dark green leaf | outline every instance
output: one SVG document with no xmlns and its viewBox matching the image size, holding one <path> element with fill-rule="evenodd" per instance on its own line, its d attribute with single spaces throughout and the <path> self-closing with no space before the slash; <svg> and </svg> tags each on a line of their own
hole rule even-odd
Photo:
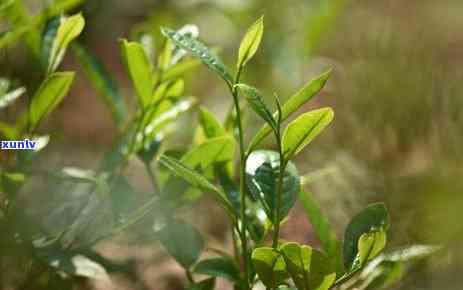
<svg viewBox="0 0 463 290">
<path fill-rule="evenodd" d="M 284 132 L 282 140 L 283 153 L 286 160 L 290 160 L 295 155 L 303 149 L 307 145 L 332 121 L 334 114 L 331 108 L 323 108 L 321 109 L 315 110 L 302 114 L 288 125 Z"/>
<path fill-rule="evenodd" d="M 275 216 L 277 200 L 277 188 L 280 166 L 279 154 L 277 152 L 264 150 L 259 150 L 251 153 L 248 158 L 246 165 L 247 184 L 250 191 L 254 198 L 261 201 L 268 217 L 273 221 Z M 294 204 L 300 191 L 300 179 L 296 167 L 290 161 L 286 167 L 283 179 L 282 196 L 282 200 L 279 217 L 281 221 L 287 215 Z"/>
<path fill-rule="evenodd" d="M 315 233 L 321 242 L 322 246 L 324 250 L 327 254 L 329 258 L 333 260 L 338 268 L 341 268 L 337 265 L 341 262 L 341 254 L 340 243 L 336 237 L 336 235 L 327 217 L 323 213 L 313 195 L 309 192 L 301 191 L 299 197 L 302 204 L 305 212 L 313 228 Z"/>
<path fill-rule="evenodd" d="M 212 184 L 203 176 L 198 173 L 192 169 L 186 166 L 177 160 L 173 158 L 168 157 L 164 155 L 161 155 L 160 162 L 173 173 L 178 176 L 182 178 L 188 182 L 193 186 L 209 191 L 213 192 L 215 197 L 229 214 L 232 217 L 234 217 L 234 212 L 233 207 L 227 198 L 225 193 L 221 190 L 216 187 Z"/>
<path fill-rule="evenodd" d="M 121 127 L 125 118 L 126 113 L 126 109 L 124 101 L 118 87 L 113 78 L 106 69 L 101 61 L 85 47 L 76 43 L 71 46 L 80 63 L 87 77 L 102 98 L 104 102 L 108 107 L 117 125 Z"/>
<path fill-rule="evenodd" d="M 255 88 L 244 84 L 237 84 L 236 86 L 245 94 L 247 102 L 248 102 L 253 110 L 264 120 L 271 126 L 274 131 L 278 130 L 276 122 L 272 114 L 265 104 L 263 100 L 262 94 Z"/>
<path fill-rule="evenodd" d="M 46 68 L 48 68 L 49 64 L 50 56 L 52 47 L 56 37 L 58 30 L 59 27 L 63 19 L 61 16 L 55 16 L 47 21 L 44 28 L 42 32 L 41 51 L 41 59 Z"/>
<path fill-rule="evenodd" d="M 366 233 L 370 233 L 372 231 L 377 231 L 381 229 L 385 231 L 389 228 L 389 215 L 384 204 L 380 203 L 376 203 L 368 206 L 361 212 L 354 217 L 349 224 L 346 229 L 344 237 L 343 253 L 344 265 L 346 269 L 351 270 L 355 267 L 354 262 L 356 260 L 358 253 L 358 243 L 361 236 Z"/>
<path fill-rule="evenodd" d="M 217 277 L 222 277 L 227 279 L 233 282 L 240 282 L 240 272 L 237 266 L 231 258 L 225 257 L 219 257 L 217 258 L 212 258 L 200 261 L 194 268 L 195 273 L 207 275 Z"/>
<path fill-rule="evenodd" d="M 192 284 L 187 287 L 188 290 L 213 290 L 215 287 L 215 278 L 209 278 L 193 284 Z"/>
<path fill-rule="evenodd" d="M 272 248 L 266 247 L 255 248 L 252 254 L 251 258 L 254 269 L 265 286 L 270 289 L 274 289 L 278 286 L 282 284 L 284 280 L 288 277 L 286 270 L 285 262 L 282 256 L 279 252 Z"/>
<path fill-rule="evenodd" d="M 56 33 L 56 36 L 52 44 L 48 61 L 48 72 L 49 74 L 56 70 L 58 66 L 63 58 L 67 48 L 70 42 L 80 35 L 85 25 L 85 21 L 81 14 L 77 14 L 72 16 L 62 19 Z"/>
<path fill-rule="evenodd" d="M 164 228 L 159 231 L 159 237 L 162 245 L 175 260 L 186 269 L 190 268 L 198 259 L 204 247 L 204 241 L 201 235 L 196 228 L 189 224 L 182 222 L 174 221 L 166 224 Z"/>
<path fill-rule="evenodd" d="M 145 108 L 150 102 L 153 92 L 154 85 L 153 80 L 153 73 L 152 69 L 151 64 L 147 55 L 143 47 L 140 43 L 134 42 L 129 42 L 126 40 L 122 40 L 122 52 L 124 61 L 127 67 L 128 72 L 138 96 L 138 101 L 141 108 Z"/>
<path fill-rule="evenodd" d="M 324 86 L 330 76 L 331 70 L 330 70 L 309 81 L 305 86 L 292 96 L 288 100 L 283 106 L 282 109 L 281 121 L 285 121 L 291 114 L 295 112 L 303 105 L 312 99 Z M 251 141 L 248 147 L 248 151 L 252 151 L 272 130 L 270 126 L 266 124 L 258 131 Z M 277 117 L 277 112 L 272 116 Z"/>
<path fill-rule="evenodd" d="M 187 35 L 183 35 L 176 31 L 172 30 L 168 28 L 161 28 L 162 34 L 172 40 L 175 44 L 191 53 L 193 55 L 198 58 L 207 66 L 213 71 L 223 78 L 227 83 L 232 83 L 232 77 L 223 63 L 216 55 L 201 42 Z"/>
<path fill-rule="evenodd" d="M 257 50 L 259 46 L 262 39 L 264 27 L 263 22 L 264 18 L 263 16 L 257 20 L 248 30 L 242 40 L 240 45 L 238 58 L 237 65 L 238 68 L 245 66 L 248 61 L 253 57 Z"/>
<path fill-rule="evenodd" d="M 40 86 L 32 99 L 29 110 L 29 127 L 31 131 L 38 125 L 40 121 L 56 108 L 56 107 L 63 99 L 68 92 L 74 79 L 74 72 L 60 72 L 58 73 L 54 73 L 47 78 Z"/>
</svg>

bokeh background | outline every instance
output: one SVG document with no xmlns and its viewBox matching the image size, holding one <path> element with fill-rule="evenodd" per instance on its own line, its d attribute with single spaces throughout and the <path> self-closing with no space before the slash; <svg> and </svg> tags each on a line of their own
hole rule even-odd
<svg viewBox="0 0 463 290">
<path fill-rule="evenodd" d="M 118 38 L 135 38 L 142 32 L 153 33 L 158 48 L 165 42 L 159 32 L 160 25 L 177 28 L 190 23 L 198 25 L 201 39 L 212 46 L 219 47 L 221 57 L 232 66 L 241 37 L 247 27 L 261 15 L 265 14 L 265 33 L 261 48 L 243 76 L 243 80 L 260 88 L 270 98 L 275 91 L 284 99 L 313 77 L 330 67 L 334 70 L 326 88 L 306 109 L 327 104 L 335 109 L 335 123 L 296 160 L 300 172 L 315 178 L 307 188 L 313 192 L 340 235 L 351 216 L 371 201 L 385 201 L 391 212 L 390 246 L 397 246 L 415 243 L 442 244 L 445 250 L 427 260 L 415 263 L 410 274 L 395 288 L 407 290 L 429 289 L 454 290 L 462 289 L 463 245 L 463 87 L 463 1 L 459 0 L 291 0 L 281 1 L 259 0 L 157 0 L 86 0 L 74 11 L 83 11 L 86 21 L 86 28 L 80 40 L 100 57 L 123 89 L 126 103 L 134 103 L 133 91 L 121 61 Z M 62 68 L 80 72 L 69 96 L 42 129 L 55 133 L 40 162 L 52 167 L 67 166 L 94 167 L 108 146 L 114 143 L 116 131 L 108 111 L 86 79 L 72 54 L 68 53 Z M 97 245 L 97 250 L 107 257 L 131 262 L 132 279 L 117 277 L 114 289 L 181 289 L 182 271 L 155 245 L 135 240 L 118 238 Z M 205 68 L 201 67 L 186 76 L 187 93 L 198 97 L 201 103 L 223 118 L 232 100 L 222 82 Z M 23 45 L 19 44 L 2 51 L 0 58 L 0 75 L 14 78 L 25 84 L 34 84 L 40 75 L 38 65 L 32 61 Z M 185 214 L 199 223 L 212 244 L 228 244 L 226 221 L 219 218 L 219 210 L 205 200 L 196 208 Z M 299 204 L 283 228 L 283 237 L 318 245 Z M 190 125 L 196 120 L 194 114 L 181 120 L 175 133 L 168 138 L 170 146 L 189 146 L 194 131 Z M 127 171 L 142 192 L 150 187 L 141 165 L 133 161 Z M 31 214 L 41 214 L 40 205 L 47 197 L 38 193 L 35 197 L 23 198 Z M 255 133 L 261 121 L 249 114 L 247 137 Z M 32 15 L 49 1 L 28 0 L 27 5 Z"/>
</svg>

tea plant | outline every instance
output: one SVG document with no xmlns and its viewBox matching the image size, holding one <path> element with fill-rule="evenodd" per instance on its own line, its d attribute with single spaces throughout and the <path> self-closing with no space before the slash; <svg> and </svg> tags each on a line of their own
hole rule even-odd
<svg viewBox="0 0 463 290">
<path fill-rule="evenodd" d="M 70 47 L 87 76 L 108 107 L 119 130 L 118 142 L 107 152 L 96 170 L 64 167 L 60 170 L 48 170 L 45 177 L 58 184 L 71 183 L 74 191 L 84 188 L 86 200 L 70 224 L 47 231 L 25 214 L 18 199 L 32 176 L 44 174 L 33 165 L 41 151 L 1 151 L 0 191 L 2 200 L 0 211 L 0 229 L 2 233 L 0 248 L 0 287 L 59 289 L 71 287 L 80 281 L 77 277 L 108 280 L 114 264 L 93 252 L 92 247 L 101 240 L 108 239 L 149 218 L 156 219 L 153 236 L 185 270 L 188 289 L 214 290 L 216 277 L 228 279 L 236 289 L 247 290 L 263 285 L 268 289 L 292 288 L 301 290 L 354 289 L 380 289 L 393 284 L 404 273 L 404 261 L 433 253 L 436 247 L 418 246 L 384 252 L 389 226 L 389 214 L 382 203 L 371 204 L 351 220 L 340 243 L 311 193 L 303 191 L 297 167 L 291 160 L 329 125 L 334 115 L 332 108 L 323 108 L 303 113 L 284 125 L 298 110 L 322 90 L 330 75 L 328 71 L 311 80 L 283 104 L 275 93 L 275 110 L 270 109 L 259 90 L 241 81 L 242 73 L 257 52 L 263 36 L 264 21 L 261 17 L 247 31 L 240 45 L 234 75 L 212 50 L 198 40 L 198 29 L 194 26 L 188 25 L 179 30 L 161 28 L 166 40 L 158 57 L 154 57 L 153 40 L 150 34 L 141 35 L 141 41 L 121 40 L 121 55 L 134 89 L 137 101 L 133 118 L 128 116 L 129 109 L 122 98 L 118 85 L 92 52 L 76 40 L 86 24 L 82 15 L 58 16 L 52 14 L 42 26 L 32 21 L 20 32 L 9 32 L 0 39 L 0 48 L 22 36 L 41 61 L 43 80 L 15 124 L 0 122 L 0 133 L 5 140 L 31 139 L 38 141 L 42 149 L 51 138 L 37 133 L 40 124 L 53 112 L 69 91 L 74 79 L 74 72 L 57 72 L 66 50 Z M 186 96 L 182 74 L 201 62 L 221 77 L 230 92 L 233 106 L 223 124 L 203 106 L 198 109 L 200 129 L 192 149 L 179 153 L 161 148 L 175 120 L 184 113 L 196 108 L 196 98 Z M 215 258 L 200 259 L 205 247 L 204 238 L 195 226 L 180 219 L 177 214 L 200 199 L 203 193 L 212 194 L 230 221 L 235 253 L 229 255 L 220 250 Z M 280 227 L 299 198 L 322 245 L 321 251 L 306 245 L 280 240 Z M 153 189 L 149 197 L 140 204 L 131 201 L 136 192 L 124 174 L 124 169 L 133 158 L 138 158 L 144 165 Z M 245 145 L 244 102 L 265 122 L 262 128 Z M 4 110 L 28 90 L 24 87 L 12 88 L 10 80 L 2 79 L 0 90 L 0 110 Z M 270 135 L 274 137 L 276 151 L 261 149 L 262 143 Z M 14 272 L 24 271 L 24 277 L 18 281 L 8 278 Z M 0 6 L 0 12 L 10 7 L 19 1 L 10 1 Z M 18 219 L 33 229 L 18 228 Z M 235 147 L 239 150 L 239 163 L 235 164 Z M 15 263 L 20 267 L 12 270 L 10 265 Z M 198 280 L 198 275 L 210 277 Z M 268 235 L 272 239 L 267 246 Z"/>
</svg>

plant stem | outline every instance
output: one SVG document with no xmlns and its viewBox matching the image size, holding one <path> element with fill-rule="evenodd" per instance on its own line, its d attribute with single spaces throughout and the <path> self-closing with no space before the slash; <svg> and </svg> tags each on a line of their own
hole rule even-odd
<svg viewBox="0 0 463 290">
<path fill-rule="evenodd" d="M 187 278 L 190 283 L 195 283 L 194 279 L 190 270 L 189 269 L 185 269 L 185 273 Z"/>
<path fill-rule="evenodd" d="M 244 135 L 243 131 L 238 92 L 237 88 L 234 85 L 238 83 L 241 75 L 242 67 L 239 67 L 235 77 L 233 85 L 234 86 L 229 85 L 233 98 L 236 113 L 239 138 L 240 154 L 240 191 L 241 195 L 240 206 L 240 210 L 241 228 L 240 235 L 242 251 L 242 255 L 244 259 L 243 267 L 245 278 L 245 286 L 244 290 L 249 290 L 249 277 L 248 264 L 248 249 L 246 233 L 247 224 L 246 211 L 246 204 L 245 181 L 245 168 L 247 157 L 244 146 Z"/>
<path fill-rule="evenodd" d="M 154 173 L 152 168 L 149 162 L 144 162 L 145 167 L 151 182 L 155 195 L 159 196 L 160 195 L 160 191 L 156 176 Z"/>
<path fill-rule="evenodd" d="M 282 195 L 283 183 L 284 173 L 286 165 L 283 154 L 282 150 L 281 141 L 280 128 L 275 134 L 277 141 L 278 150 L 279 154 L 279 172 L 277 188 L 277 199 L 275 209 L 273 225 L 274 223 L 274 229 L 272 247 L 277 250 L 280 230 L 280 215 L 282 200 Z"/>
</svg>

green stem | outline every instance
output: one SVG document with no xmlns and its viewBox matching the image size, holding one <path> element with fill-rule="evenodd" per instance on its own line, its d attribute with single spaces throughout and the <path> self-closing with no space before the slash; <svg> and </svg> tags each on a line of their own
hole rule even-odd
<svg viewBox="0 0 463 290">
<path fill-rule="evenodd" d="M 155 195 L 159 196 L 160 195 L 160 191 L 156 176 L 149 162 L 144 162 L 145 167 L 151 182 Z"/>
<path fill-rule="evenodd" d="M 281 143 L 281 138 L 280 134 L 279 129 L 275 133 L 277 141 L 278 150 L 279 154 L 279 174 L 277 188 L 277 199 L 275 208 L 274 219 L 273 223 L 275 228 L 274 228 L 272 248 L 277 249 L 278 247 L 278 242 L 280 231 L 280 214 L 282 201 L 282 197 L 283 181 L 285 168 L 287 163 L 284 159 Z"/>
<path fill-rule="evenodd" d="M 190 283 L 195 283 L 193 276 L 190 270 L 189 269 L 185 269 L 185 273 L 187 278 Z"/>
<path fill-rule="evenodd" d="M 240 191 L 241 195 L 240 204 L 240 217 L 242 226 L 241 228 L 240 235 L 242 251 L 243 259 L 244 257 L 243 267 L 245 278 L 245 286 L 244 290 L 249 290 L 249 281 L 248 258 L 248 249 L 246 233 L 247 224 L 246 211 L 246 201 L 245 178 L 245 166 L 247 158 L 244 145 L 244 134 L 242 124 L 238 90 L 234 85 L 238 83 L 241 75 L 242 67 L 239 67 L 234 80 L 233 85 L 229 85 L 233 98 L 236 113 L 238 130 L 239 137 L 240 157 Z"/>
</svg>

